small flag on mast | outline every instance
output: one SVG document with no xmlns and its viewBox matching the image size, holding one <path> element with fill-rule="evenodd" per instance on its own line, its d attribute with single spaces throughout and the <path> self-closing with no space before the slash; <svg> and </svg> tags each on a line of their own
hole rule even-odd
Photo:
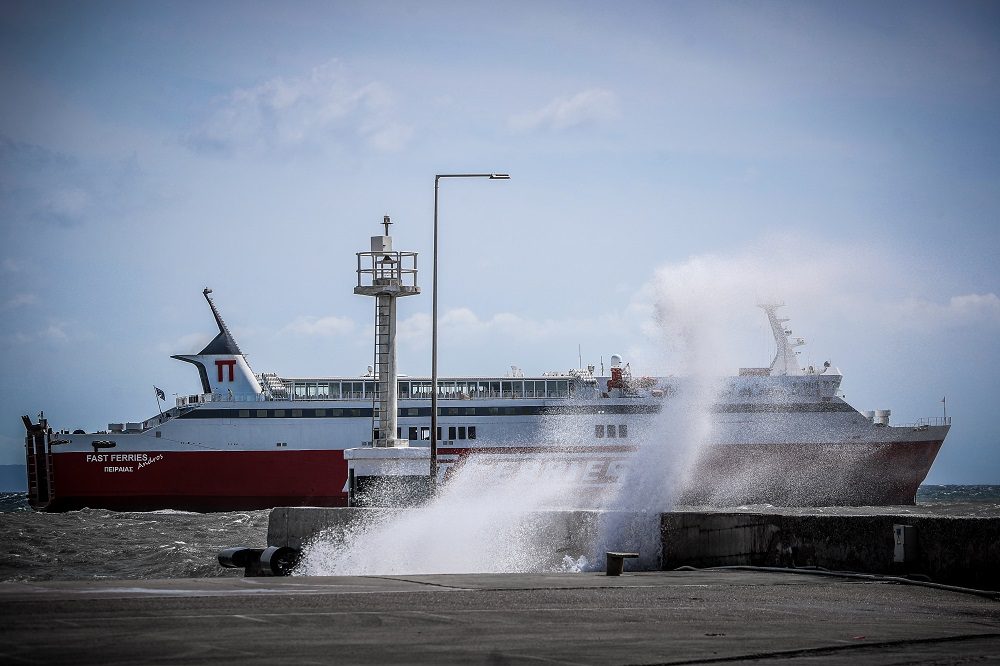
<svg viewBox="0 0 1000 666">
<path fill-rule="evenodd" d="M 156 395 L 159 400 L 161 400 L 165 401 L 165 394 L 163 390 L 159 388 L 154 385 L 154 390 Z"/>
</svg>

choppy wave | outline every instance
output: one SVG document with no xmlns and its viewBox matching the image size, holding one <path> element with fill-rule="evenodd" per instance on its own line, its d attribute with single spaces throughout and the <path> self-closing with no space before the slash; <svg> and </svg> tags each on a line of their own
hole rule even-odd
<svg viewBox="0 0 1000 666">
<path fill-rule="evenodd" d="M 985 517 L 994 516 L 1000 516 L 1000 485 L 921 485 L 918 490 L 916 497 L 917 506 L 930 508 L 937 514 L 977 516 Z"/>
<path fill-rule="evenodd" d="M 0 513 L 0 580 L 103 579 L 183 578 L 242 575 L 242 571 L 221 569 L 216 560 L 218 550 L 235 545 L 265 546 L 268 511 L 212 513 L 205 514 L 169 511 L 151 512 L 118 512 L 96 509 L 86 509 L 63 513 L 43 513 L 24 508 L 27 504 L 4 495 L 1 499 L 5 513 Z"/>
<path fill-rule="evenodd" d="M 27 499 L 27 494 L 22 492 L 0 492 L 0 513 L 14 512 L 19 511 L 27 511 L 31 510 Z"/>
<path fill-rule="evenodd" d="M 1000 485 L 921 485 L 918 490 L 916 498 L 918 504 L 945 503 L 949 502 L 962 503 L 991 503 L 1000 505 Z"/>
</svg>

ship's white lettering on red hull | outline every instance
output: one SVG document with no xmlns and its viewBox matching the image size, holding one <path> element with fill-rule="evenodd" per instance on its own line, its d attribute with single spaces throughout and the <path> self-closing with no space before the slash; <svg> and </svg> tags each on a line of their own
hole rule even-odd
<svg viewBox="0 0 1000 666">
<path fill-rule="evenodd" d="M 163 454 L 159 454 L 154 457 L 143 462 L 139 462 L 138 469 L 142 469 L 142 468 L 152 464 L 164 458 Z"/>
<path fill-rule="evenodd" d="M 618 483 L 626 463 L 625 459 L 616 457 L 568 458 L 498 454 L 466 456 L 460 465 L 476 465 L 514 472 L 526 480 L 547 481 L 585 485 L 601 485 Z M 450 476 L 455 464 L 446 460 L 442 463 L 446 468 L 445 477 Z"/>
<path fill-rule="evenodd" d="M 142 462 L 150 460 L 148 453 L 117 453 L 115 454 L 86 454 L 86 462 Z"/>
<path fill-rule="evenodd" d="M 165 457 L 162 453 L 150 458 L 148 453 L 133 453 L 131 454 L 86 454 L 86 462 L 91 463 L 126 462 L 137 462 L 138 466 L 104 466 L 103 471 L 108 473 L 131 472 L 141 469 L 161 460 Z"/>
</svg>

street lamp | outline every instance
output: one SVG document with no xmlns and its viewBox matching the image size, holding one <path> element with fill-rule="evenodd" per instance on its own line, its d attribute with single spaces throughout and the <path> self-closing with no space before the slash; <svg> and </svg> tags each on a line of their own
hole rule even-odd
<svg viewBox="0 0 1000 666">
<path fill-rule="evenodd" d="M 475 174 L 439 174 L 435 176 L 434 193 L 433 259 L 432 276 L 432 357 L 431 394 L 430 465 L 430 483 L 432 494 L 435 490 L 437 480 L 438 404 L 437 353 L 438 305 L 438 203 L 439 181 L 444 178 L 487 178 L 493 180 L 500 179 L 505 180 L 510 178 L 509 174 L 493 173 L 479 173 Z"/>
</svg>

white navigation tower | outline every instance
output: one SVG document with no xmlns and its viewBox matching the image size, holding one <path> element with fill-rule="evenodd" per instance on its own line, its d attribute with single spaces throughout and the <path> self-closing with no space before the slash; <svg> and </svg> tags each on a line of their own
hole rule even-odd
<svg viewBox="0 0 1000 666">
<path fill-rule="evenodd" d="M 374 370 L 378 403 L 378 421 L 377 432 L 373 432 L 373 447 L 407 446 L 408 441 L 397 438 L 398 391 L 396 353 L 396 300 L 401 297 L 419 294 L 420 290 L 416 283 L 417 273 L 417 252 L 393 251 L 392 238 L 389 234 L 390 219 L 387 214 L 383 220 L 385 235 L 371 236 L 371 251 L 357 253 L 357 285 L 354 289 L 354 294 L 376 297 L 375 336 L 375 359 Z"/>
<path fill-rule="evenodd" d="M 385 234 L 371 237 L 371 251 L 357 253 L 357 286 L 353 289 L 356 294 L 376 297 L 375 336 L 375 362 L 372 369 L 375 379 L 377 409 L 373 414 L 372 440 L 359 447 L 345 450 L 344 457 L 348 465 L 348 501 L 350 506 L 410 506 L 428 497 L 430 456 L 428 447 L 409 446 L 409 441 L 397 437 L 398 393 L 396 352 L 396 299 L 420 293 L 417 278 L 417 253 L 394 251 L 389 233 L 390 217 L 384 216 Z"/>
</svg>

